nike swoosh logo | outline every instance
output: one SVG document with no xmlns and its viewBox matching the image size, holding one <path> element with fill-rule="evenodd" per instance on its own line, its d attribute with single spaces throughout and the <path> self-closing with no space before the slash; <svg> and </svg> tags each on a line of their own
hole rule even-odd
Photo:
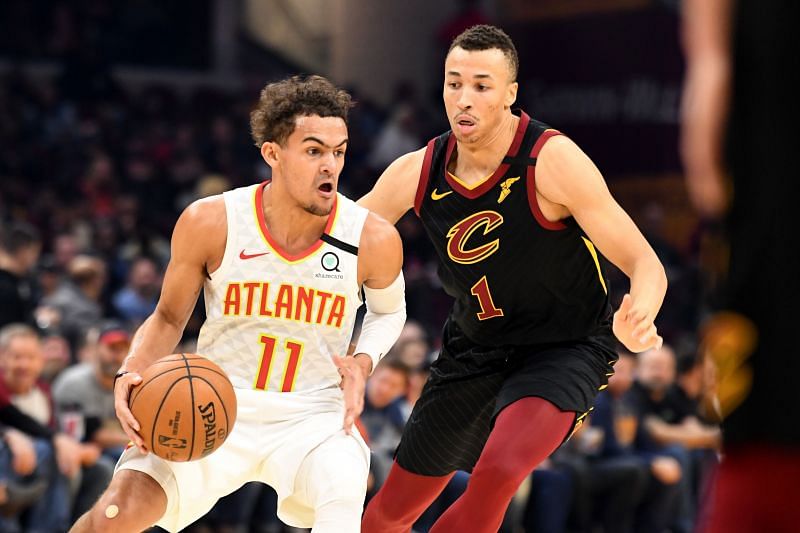
<svg viewBox="0 0 800 533">
<path fill-rule="evenodd" d="M 266 255 L 270 252 L 266 252 L 251 254 L 247 254 L 246 255 L 245 250 L 242 250 L 239 255 L 240 260 L 246 260 Z"/>
<path fill-rule="evenodd" d="M 452 194 L 452 190 L 441 193 L 437 193 L 437 189 L 436 188 L 432 191 L 431 195 L 431 199 L 435 201 L 439 200 L 451 194 Z"/>
</svg>

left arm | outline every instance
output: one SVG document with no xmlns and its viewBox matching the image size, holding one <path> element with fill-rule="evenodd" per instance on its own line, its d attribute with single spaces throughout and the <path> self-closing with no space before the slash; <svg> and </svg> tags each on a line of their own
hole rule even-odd
<svg viewBox="0 0 800 533">
<path fill-rule="evenodd" d="M 540 153 L 537 164 L 537 190 L 547 201 L 563 206 L 575 219 L 604 256 L 624 272 L 630 279 L 630 293 L 624 296 L 621 306 L 614 316 L 614 333 L 631 352 L 638 352 L 660 346 L 663 341 L 657 332 L 654 321 L 663 302 L 667 286 L 667 279 L 662 265 L 655 253 L 631 219 L 612 197 L 599 170 L 574 142 L 563 136 L 556 136 L 547 141 Z"/>
<path fill-rule="evenodd" d="M 349 433 L 353 424 L 363 409 L 364 395 L 366 379 L 382 357 L 396 341 L 403 327 L 406 315 L 402 266 L 402 245 L 398 232 L 391 224 L 371 212 L 365 223 L 359 247 L 358 278 L 364 289 L 367 310 L 363 323 L 360 337 L 354 351 L 354 357 L 333 356 L 342 378 L 342 386 L 345 396 L 345 413 L 344 430 Z"/>
</svg>

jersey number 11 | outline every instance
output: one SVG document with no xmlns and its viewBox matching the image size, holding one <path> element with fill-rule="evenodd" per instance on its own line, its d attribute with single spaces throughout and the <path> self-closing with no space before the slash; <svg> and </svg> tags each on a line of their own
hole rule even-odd
<svg viewBox="0 0 800 533">
<path fill-rule="evenodd" d="M 277 338 L 270 335 L 261 335 L 260 342 L 263 346 L 263 350 L 261 359 L 254 386 L 258 390 L 267 390 L 273 363 L 277 342 Z M 293 388 L 295 380 L 302 357 L 303 349 L 303 344 L 295 341 L 287 340 L 285 343 L 285 347 L 288 354 L 286 361 L 280 392 L 291 392 Z"/>
</svg>

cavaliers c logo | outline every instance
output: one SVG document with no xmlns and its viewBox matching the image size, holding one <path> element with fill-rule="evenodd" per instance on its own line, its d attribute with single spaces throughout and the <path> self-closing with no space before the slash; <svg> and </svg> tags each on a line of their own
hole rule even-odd
<svg viewBox="0 0 800 533">
<path fill-rule="evenodd" d="M 476 230 L 483 226 L 483 235 L 487 234 L 503 223 L 503 216 L 493 211 L 481 211 L 462 220 L 453 226 L 447 233 L 448 241 L 447 249 L 449 257 L 454 261 L 461 264 L 474 264 L 487 258 L 500 248 L 499 238 L 474 248 L 467 249 L 467 241 Z"/>
</svg>

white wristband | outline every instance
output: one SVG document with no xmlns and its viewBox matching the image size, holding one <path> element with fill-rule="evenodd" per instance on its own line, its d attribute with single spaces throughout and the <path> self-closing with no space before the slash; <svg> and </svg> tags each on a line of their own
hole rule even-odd
<svg viewBox="0 0 800 533">
<path fill-rule="evenodd" d="M 376 289 L 364 286 L 365 300 L 367 310 L 362 324 L 361 333 L 356 345 L 355 354 L 363 353 L 369 355 L 373 362 L 372 369 L 374 370 L 382 357 L 389 351 L 401 333 L 406 317 L 406 307 L 404 291 L 405 287 L 402 271 L 395 280 L 387 288 Z"/>
</svg>

